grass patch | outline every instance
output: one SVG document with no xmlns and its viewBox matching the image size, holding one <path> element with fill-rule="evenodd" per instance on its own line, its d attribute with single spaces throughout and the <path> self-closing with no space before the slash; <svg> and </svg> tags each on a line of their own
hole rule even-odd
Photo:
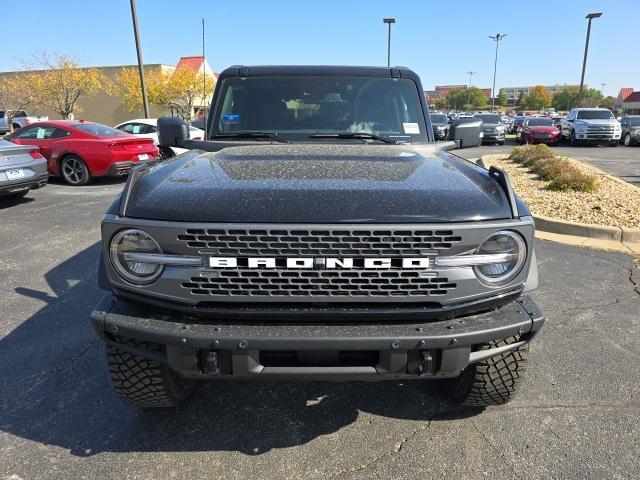
<svg viewBox="0 0 640 480">
<path fill-rule="evenodd" d="M 550 148 L 546 144 L 528 145 L 517 147 L 513 149 L 509 159 L 527 168 L 547 182 L 546 189 L 557 191 L 569 191 L 592 192 L 596 190 L 598 185 L 596 176 L 582 171 L 566 160 L 556 156 Z"/>
</svg>

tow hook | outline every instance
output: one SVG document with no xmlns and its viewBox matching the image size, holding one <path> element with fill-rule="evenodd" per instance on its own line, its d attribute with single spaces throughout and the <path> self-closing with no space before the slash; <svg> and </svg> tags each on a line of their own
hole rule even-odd
<svg viewBox="0 0 640 480">
<path fill-rule="evenodd" d="M 211 375 L 220 375 L 220 370 L 217 351 L 211 350 L 203 354 L 201 365 L 203 373 Z"/>
<path fill-rule="evenodd" d="M 420 354 L 420 359 L 417 367 L 417 371 L 418 375 L 422 375 L 424 373 L 433 373 L 433 358 L 430 352 L 425 350 L 419 352 Z"/>
</svg>

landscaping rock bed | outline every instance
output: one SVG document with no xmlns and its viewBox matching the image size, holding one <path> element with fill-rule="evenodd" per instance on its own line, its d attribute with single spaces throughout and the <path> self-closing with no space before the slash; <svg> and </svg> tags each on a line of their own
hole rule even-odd
<svg viewBox="0 0 640 480">
<path fill-rule="evenodd" d="M 511 161 L 506 155 L 486 155 L 482 157 L 486 166 L 494 165 L 505 170 L 509 176 L 515 192 L 525 200 L 533 214 L 561 219 L 580 223 L 632 228 L 640 228 L 640 189 L 600 170 L 573 159 L 566 159 L 572 166 L 587 175 L 594 175 L 598 178 L 597 187 L 593 192 L 587 192 L 567 190 L 563 191 L 548 190 L 549 182 L 542 179 L 528 168 Z"/>
</svg>

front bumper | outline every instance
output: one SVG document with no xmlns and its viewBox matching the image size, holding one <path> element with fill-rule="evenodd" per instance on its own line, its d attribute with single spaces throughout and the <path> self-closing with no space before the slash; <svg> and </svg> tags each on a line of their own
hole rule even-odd
<svg viewBox="0 0 640 480">
<path fill-rule="evenodd" d="M 484 142 L 493 141 L 504 141 L 505 139 L 505 134 L 504 132 L 500 133 L 496 132 L 489 132 L 485 131 L 483 136 L 483 140 Z"/>
<path fill-rule="evenodd" d="M 155 312 L 106 295 L 91 314 L 92 325 L 106 343 L 135 354 L 163 362 L 184 378 L 291 378 L 380 380 L 403 378 L 444 378 L 457 376 L 467 365 L 504 352 L 500 349 L 478 350 L 477 346 L 495 340 L 517 337 L 520 341 L 509 346 L 513 349 L 530 341 L 543 325 L 545 317 L 530 297 L 524 296 L 496 310 L 439 321 L 385 322 L 365 323 L 354 317 L 350 323 L 325 322 L 239 321 L 217 321 L 185 316 L 172 316 Z M 159 344 L 164 348 L 151 350 L 122 344 L 129 339 Z"/>
</svg>

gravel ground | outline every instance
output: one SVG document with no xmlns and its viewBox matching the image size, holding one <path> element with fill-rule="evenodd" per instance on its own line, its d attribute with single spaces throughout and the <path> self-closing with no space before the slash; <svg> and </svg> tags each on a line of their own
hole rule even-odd
<svg viewBox="0 0 640 480">
<path fill-rule="evenodd" d="M 515 191 L 525 200 L 533 214 L 552 217 L 575 222 L 620 227 L 640 227 L 640 188 L 615 178 L 597 169 L 576 160 L 567 159 L 580 170 L 597 175 L 599 182 L 597 191 L 592 193 L 580 192 L 562 192 L 550 191 L 545 189 L 547 182 L 540 179 L 525 168 L 507 159 L 505 155 L 487 155 L 483 157 L 486 165 L 494 165 L 504 169 L 508 173 Z"/>
</svg>

